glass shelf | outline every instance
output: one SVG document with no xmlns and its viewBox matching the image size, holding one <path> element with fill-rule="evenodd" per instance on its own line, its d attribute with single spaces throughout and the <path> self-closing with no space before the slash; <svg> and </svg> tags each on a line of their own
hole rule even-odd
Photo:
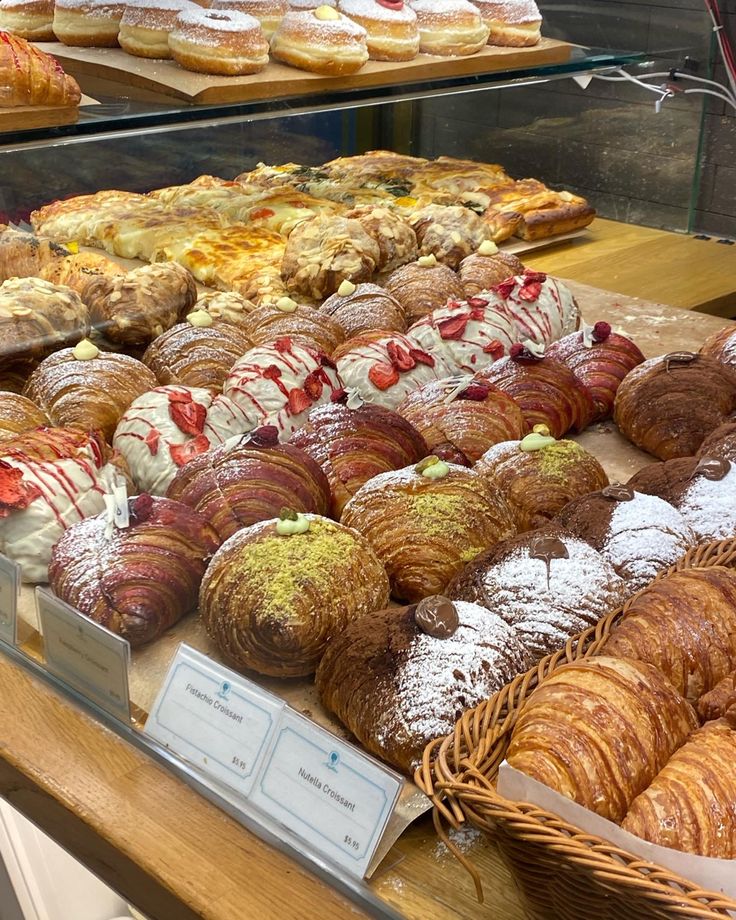
<svg viewBox="0 0 736 920">
<path fill-rule="evenodd" d="M 109 95 L 94 93 L 100 104 L 81 106 L 79 120 L 69 125 L 9 131 L 0 135 L 0 149 L 73 143 L 89 139 L 131 133 L 147 133 L 178 130 L 195 125 L 199 126 L 241 121 L 254 121 L 274 117 L 340 109 L 347 109 L 498 88 L 505 86 L 548 81 L 583 73 L 603 71 L 644 60 L 643 53 L 604 50 L 574 46 L 569 60 L 561 63 L 430 80 L 413 80 L 390 85 L 340 89 L 244 103 L 191 105 L 176 99 L 153 101 L 135 98 L 136 89 L 121 84 L 116 95 L 112 84 L 107 84 Z"/>
</svg>

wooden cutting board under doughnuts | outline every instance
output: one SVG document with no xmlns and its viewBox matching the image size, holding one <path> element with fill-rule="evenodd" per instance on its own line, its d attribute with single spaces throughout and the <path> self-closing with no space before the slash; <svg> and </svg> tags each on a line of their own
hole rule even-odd
<svg viewBox="0 0 736 920">
<path fill-rule="evenodd" d="M 536 46 L 524 48 L 493 47 L 487 46 L 477 53 L 466 57 L 438 57 L 422 54 L 407 62 L 387 62 L 369 61 L 353 76 L 333 77 L 314 74 L 271 61 L 261 73 L 247 76 L 208 76 L 184 70 L 172 61 L 137 58 L 117 48 L 87 48 L 69 47 L 57 42 L 37 44 L 40 49 L 54 55 L 77 80 L 83 83 L 85 77 L 104 79 L 197 104 L 252 102 L 330 91 L 365 88 L 406 83 L 423 83 L 434 80 L 562 63 L 569 60 L 573 46 L 565 42 L 543 37 Z"/>
</svg>

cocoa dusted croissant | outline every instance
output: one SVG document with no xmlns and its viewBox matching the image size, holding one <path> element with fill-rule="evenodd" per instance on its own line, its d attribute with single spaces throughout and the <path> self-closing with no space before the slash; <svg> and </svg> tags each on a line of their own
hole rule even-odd
<svg viewBox="0 0 736 920">
<path fill-rule="evenodd" d="M 708 723 L 693 734 L 681 748 L 675 752 L 648 788 L 632 802 L 622 824 L 623 829 L 650 842 L 673 849 L 706 857 L 732 860 L 736 857 L 736 732 L 726 719 Z"/>
<path fill-rule="evenodd" d="M 0 30 L 0 106 L 4 107 L 37 105 L 56 106 L 74 106 L 79 104 L 81 97 L 79 86 L 73 78 L 65 73 L 54 57 L 41 51 L 27 41 Z"/>
<path fill-rule="evenodd" d="M 199 585 L 209 560 L 220 544 L 217 536 L 201 515 L 181 503 L 144 494 L 128 500 L 129 526 L 120 529 L 109 523 L 105 513 L 77 523 L 66 531 L 54 548 L 49 569 L 49 582 L 55 594 L 90 618 L 125 638 L 135 647 L 154 639 L 196 607 Z"/>
<path fill-rule="evenodd" d="M 92 324 L 110 341 L 125 347 L 145 347 L 158 336 L 182 320 L 191 310 L 197 299 L 197 291 L 193 276 L 186 269 L 174 262 L 162 262 L 142 266 L 122 275 L 101 275 L 85 287 L 85 302 L 89 305 Z"/>
<path fill-rule="evenodd" d="M 647 360 L 631 371 L 620 385 L 615 402 L 614 419 L 622 434 L 637 446 L 662 460 L 688 456 L 696 452 L 706 436 L 721 424 L 736 408 L 736 373 L 708 356 L 687 352 L 678 352 Z"/>
<path fill-rule="evenodd" d="M 489 487 L 480 475 L 467 468 L 446 463 L 435 457 L 428 457 L 415 466 L 376 476 L 367 482 L 345 506 L 341 519 L 342 523 L 359 531 L 367 538 L 389 573 L 393 596 L 414 602 L 432 594 L 442 593 L 449 581 L 469 562 L 485 549 L 514 534 L 515 527 L 511 510 L 503 494 Z"/>
<path fill-rule="evenodd" d="M 278 439 L 278 429 L 274 426 L 264 426 L 240 437 L 232 438 L 213 450 L 196 456 L 180 468 L 167 490 L 168 497 L 184 502 L 202 514 L 223 541 L 245 527 L 276 517 L 282 508 L 287 507 L 297 512 L 327 514 L 330 501 L 329 483 L 318 464 L 307 453 L 291 443 L 281 444 Z"/>
<path fill-rule="evenodd" d="M 48 265 L 61 261 L 69 252 L 66 248 L 58 243 L 38 237 L 31 233 L 15 230 L 0 223 L 0 283 L 10 278 L 36 276 Z"/>
<path fill-rule="evenodd" d="M 642 662 L 604 656 L 596 657 L 560 667 L 531 694 L 518 717 L 507 754 L 507 761 L 513 767 L 605 818 L 620 823 L 634 799 L 652 782 L 659 771 L 698 725 L 692 708 L 655 668 Z"/>
<path fill-rule="evenodd" d="M 21 395 L 7 391 L 0 391 L 0 440 L 11 438 L 16 434 L 32 430 L 38 427 L 49 425 L 50 421 L 44 412 L 35 405 L 32 401 Z"/>
<path fill-rule="evenodd" d="M 278 520 L 265 521 L 242 530 L 226 541 L 210 562 L 200 590 L 200 614 L 208 632 L 226 661 L 236 668 L 279 677 L 303 676 L 314 672 L 328 643 L 343 632 L 350 621 L 386 606 L 389 594 L 387 574 L 368 542 L 358 532 L 322 517 L 284 511 Z"/>
<path fill-rule="evenodd" d="M 736 572 L 721 566 L 715 566 L 703 569 L 694 569 L 669 575 L 652 584 L 634 599 L 625 616 L 612 631 L 602 650 L 604 654 L 641 660 L 657 668 L 679 692 L 693 704 L 736 667 Z"/>
</svg>

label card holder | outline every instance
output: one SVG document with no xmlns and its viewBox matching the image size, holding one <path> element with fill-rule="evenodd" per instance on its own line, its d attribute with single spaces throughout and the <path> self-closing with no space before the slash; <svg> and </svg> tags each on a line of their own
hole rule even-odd
<svg viewBox="0 0 736 920">
<path fill-rule="evenodd" d="M 268 744 L 284 707 L 284 702 L 235 672 L 213 661 L 203 654 L 182 643 L 179 647 L 146 722 L 145 732 L 213 778 L 245 797 L 249 795 L 268 749 Z"/>
<path fill-rule="evenodd" d="M 130 645 L 126 640 L 103 627 L 61 600 L 46 589 L 37 587 L 35 594 L 39 623 L 44 643 L 45 662 L 48 670 L 116 718 L 131 722 L 128 680 Z"/>
<path fill-rule="evenodd" d="M 12 646 L 17 645 L 17 614 L 21 583 L 21 565 L 0 554 L 0 641 Z"/>
</svg>

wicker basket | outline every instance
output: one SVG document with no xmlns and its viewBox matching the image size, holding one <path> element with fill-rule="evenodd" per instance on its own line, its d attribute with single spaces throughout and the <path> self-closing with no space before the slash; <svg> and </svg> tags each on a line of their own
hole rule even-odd
<svg viewBox="0 0 736 920">
<path fill-rule="evenodd" d="M 519 883 L 535 913 L 556 920 L 652 920 L 656 918 L 698 920 L 725 916 L 736 909 L 736 901 L 704 890 L 673 873 L 616 848 L 597 837 L 586 834 L 535 805 L 513 802 L 500 797 L 494 788 L 497 771 L 503 761 L 518 714 L 529 694 L 562 665 L 594 655 L 632 602 L 630 598 L 623 607 L 607 615 L 596 626 L 569 640 L 565 647 L 517 678 L 488 700 L 463 715 L 452 734 L 429 745 L 414 778 L 418 784 L 433 800 L 435 826 L 446 843 L 473 875 L 480 900 L 483 894 L 476 870 L 449 841 L 442 821 L 456 827 L 466 820 L 492 836 L 514 870 Z M 659 578 L 676 571 L 720 565 L 736 566 L 736 538 L 695 547 Z"/>
</svg>

